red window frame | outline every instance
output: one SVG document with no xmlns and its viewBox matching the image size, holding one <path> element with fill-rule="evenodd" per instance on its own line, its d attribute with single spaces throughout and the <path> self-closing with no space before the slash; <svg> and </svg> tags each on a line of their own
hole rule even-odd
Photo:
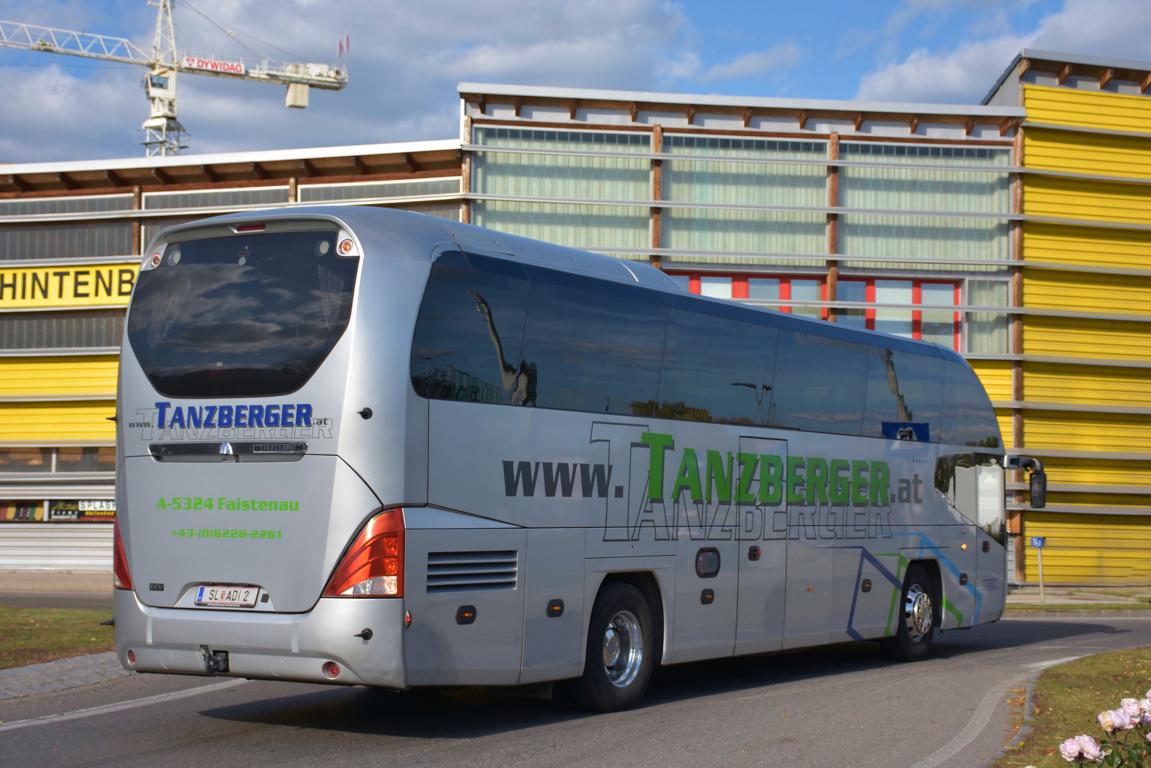
<svg viewBox="0 0 1151 768">
<path fill-rule="evenodd" d="M 817 281 L 819 285 L 819 296 L 821 301 L 827 301 L 828 284 L 825 277 L 818 275 L 787 275 L 756 273 L 667 272 L 672 276 L 688 277 L 688 285 L 690 293 L 701 294 L 701 278 L 705 276 L 730 278 L 732 282 L 732 299 L 748 300 L 749 296 L 749 279 L 754 278 L 774 279 L 779 281 L 779 302 L 791 301 L 791 284 L 793 280 Z M 773 308 L 781 312 L 792 313 L 793 309 L 790 305 L 782 304 Z M 828 309 L 820 308 L 820 319 L 828 320 Z"/>
<path fill-rule="evenodd" d="M 952 280 L 892 278 L 880 278 L 878 282 L 912 282 L 912 288 L 912 328 L 912 339 L 923 340 L 922 331 L 923 309 L 915 307 L 923 307 L 923 285 L 944 285 L 952 287 L 955 307 L 961 305 L 961 282 Z M 876 286 L 877 278 L 842 278 L 840 282 L 865 283 L 865 301 L 869 306 L 864 313 L 867 330 L 875 330 L 876 322 Z M 959 352 L 961 343 L 961 312 L 955 311 L 953 315 L 953 349 Z M 945 311 L 946 307 L 927 306 L 928 311 Z"/>
</svg>

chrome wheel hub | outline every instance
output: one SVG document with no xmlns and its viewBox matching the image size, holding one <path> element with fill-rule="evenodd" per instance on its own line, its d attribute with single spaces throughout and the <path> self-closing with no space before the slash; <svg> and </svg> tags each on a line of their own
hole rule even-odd
<svg viewBox="0 0 1151 768">
<path fill-rule="evenodd" d="M 912 584 L 908 590 L 904 610 L 905 622 L 909 638 L 916 643 L 931 633 L 934 615 L 931 597 L 920 584 Z"/>
<path fill-rule="evenodd" d="M 637 677 L 644 658 L 644 650 L 642 630 L 639 622 L 634 614 L 626 610 L 621 610 L 614 615 L 604 628 L 602 638 L 602 661 L 605 673 L 609 681 L 616 687 L 624 688 L 630 685 Z"/>
</svg>

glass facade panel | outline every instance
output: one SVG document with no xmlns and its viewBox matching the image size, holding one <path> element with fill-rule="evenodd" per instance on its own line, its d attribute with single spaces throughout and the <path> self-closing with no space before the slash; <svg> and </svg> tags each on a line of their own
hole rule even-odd
<svg viewBox="0 0 1151 768">
<path fill-rule="evenodd" d="M 650 247 L 648 208 L 621 206 L 594 206 L 491 201 L 487 202 L 475 201 L 472 205 L 473 223 L 508 233 L 593 251 L 599 248 L 624 248 L 642 250 Z"/>
<path fill-rule="evenodd" d="M 74 261 L 92 258 L 133 255 L 132 240 L 132 225 L 126 222 L 57 223 L 29 225 L 4 225 L 0 220 L 0 252 L 4 260 L 35 260 L 66 259 Z"/>
<path fill-rule="evenodd" d="M 982 259 L 1005 259 L 1008 255 L 1008 224 L 1004 221 L 946 216 L 901 216 L 894 212 L 905 211 L 992 214 L 1007 214 L 1010 210 L 1009 148 L 903 145 L 844 141 L 840 147 L 842 160 L 866 163 L 954 166 L 956 170 L 945 168 L 918 168 L 842 166 L 838 183 L 841 207 L 893 212 L 892 214 L 842 215 L 839 233 L 842 254 L 885 258 L 864 262 L 845 261 L 847 268 L 911 268 L 927 270 L 950 270 L 984 271 L 1000 269 L 994 266 L 962 265 L 963 261 Z M 959 264 L 914 263 L 921 258 L 942 258 Z M 973 167 L 1001 167 L 1005 170 L 967 171 Z"/>
<path fill-rule="evenodd" d="M 956 324 L 954 311 L 929 310 L 925 308 L 921 315 L 921 340 L 937 343 L 955 349 L 956 345 L 955 340 Z M 921 288 L 921 302 L 924 307 L 951 307 L 955 305 L 956 288 L 952 283 L 922 283 Z"/>
<path fill-rule="evenodd" d="M 244 189 L 222 190 L 207 190 L 171 193 L 165 192 L 144 194 L 143 206 L 145 210 L 197 208 L 204 207 L 227 207 L 251 205 L 271 205 L 288 202 L 289 191 L 287 187 L 253 187 Z"/>
<path fill-rule="evenodd" d="M 93 212 L 129 211 L 133 206 L 133 199 L 131 195 L 106 195 L 102 196 L 80 197 L 40 198 L 0 200 L 0 217 Z"/>
<path fill-rule="evenodd" d="M 911 338 L 913 333 L 912 320 L 912 308 L 876 308 L 875 313 L 875 331 Z M 876 296 L 876 305 L 891 304 L 912 305 L 912 281 L 877 280 L 875 284 Z"/>
<path fill-rule="evenodd" d="M 22 447 L 11 447 L 9 448 L 0 448 L 0 473 L 26 473 L 30 472 L 47 473 L 52 471 L 52 448 Z"/>
<path fill-rule="evenodd" d="M 115 447 L 61 447 L 57 449 L 57 455 L 56 472 L 106 472 L 115 471 L 116 465 L 116 456 Z"/>
<path fill-rule="evenodd" d="M 967 352 L 974 354 L 1002 354 L 1009 352 L 1009 316 L 1001 312 L 972 312 L 967 314 Z M 1007 282 L 999 281 L 969 280 L 967 284 L 967 303 L 972 306 L 992 306 L 1003 307 L 1008 305 L 1009 286 Z"/>
<path fill-rule="evenodd" d="M 60 311 L 33 313 L 0 313 L 0 350 L 71 349 L 120 347 L 123 335 L 124 315 L 123 310 L 95 310 L 91 311 Z"/>
<path fill-rule="evenodd" d="M 780 297 L 780 279 L 774 278 L 750 277 L 748 280 L 748 299 L 754 301 L 777 301 Z"/>
<path fill-rule="evenodd" d="M 791 279 L 791 299 L 796 302 L 820 302 L 822 298 L 822 280 Z M 822 317 L 822 310 L 817 306 L 793 306 L 792 310 L 794 314 L 817 318 Z"/>
<path fill-rule="evenodd" d="M 473 156 L 472 191 L 482 196 L 487 195 L 605 202 L 628 201 L 644 202 L 650 198 L 650 162 L 647 158 L 607 157 L 590 154 L 534 154 L 510 152 L 478 152 Z M 648 206 L 591 205 L 502 201 L 478 201 L 473 204 L 473 220 L 477 225 L 555 243 L 594 250 L 598 248 L 646 248 L 650 246 Z M 613 155 L 650 152 L 650 139 L 648 134 L 520 129 L 476 126 L 473 137 L 476 144 L 496 148 L 516 148 L 577 153 L 605 153 Z"/>
<path fill-rule="evenodd" d="M 825 142 L 725 138 L 670 135 L 664 138 L 665 153 L 700 156 L 708 159 L 671 159 L 664 162 L 663 196 L 668 201 L 719 205 L 809 207 L 821 207 L 826 201 L 826 168 L 820 164 L 763 163 L 754 161 L 799 159 L 820 162 L 828 156 Z M 704 252 L 702 256 L 691 256 L 692 261 L 728 261 L 727 253 L 745 254 L 743 262 L 788 265 L 811 265 L 812 260 L 755 258 L 754 254 L 822 254 L 826 249 L 825 218 L 820 214 L 801 212 L 776 212 L 714 208 L 667 208 L 663 214 L 662 244 L 668 249 Z"/>
<path fill-rule="evenodd" d="M 392 182 L 335 184 L 301 184 L 298 190 L 299 202 L 315 202 L 375 199 L 397 197 L 413 197 L 437 195 L 459 194 L 461 182 L 459 176 L 450 178 Z"/>
<path fill-rule="evenodd" d="M 719 298 L 730 299 L 732 296 L 732 278 L 728 277 L 706 276 L 701 276 L 700 281 L 700 293 L 705 296 Z"/>
<path fill-rule="evenodd" d="M 837 285 L 837 301 L 863 303 L 867 302 L 867 285 L 865 281 L 851 280 L 840 280 Z M 848 327 L 860 329 L 867 329 L 866 309 L 861 308 L 846 308 L 839 310 L 838 324 Z"/>
</svg>

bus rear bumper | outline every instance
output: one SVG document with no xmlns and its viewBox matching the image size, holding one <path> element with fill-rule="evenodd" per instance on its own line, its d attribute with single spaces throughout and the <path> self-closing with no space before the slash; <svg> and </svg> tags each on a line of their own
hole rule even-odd
<svg viewBox="0 0 1151 768">
<path fill-rule="evenodd" d="M 400 688 L 406 688 L 403 659 L 403 599 L 320 599 L 310 612 L 299 614 L 280 614 L 261 612 L 156 608 L 144 605 L 132 590 L 115 590 L 115 630 L 117 655 L 126 669 L 142 672 L 197 675 Z M 336 677 L 328 661 L 339 665 Z"/>
</svg>

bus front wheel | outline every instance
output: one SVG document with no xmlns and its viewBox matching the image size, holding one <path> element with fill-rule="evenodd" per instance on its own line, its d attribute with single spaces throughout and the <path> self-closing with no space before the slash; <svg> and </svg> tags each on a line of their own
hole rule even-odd
<svg viewBox="0 0 1151 768">
<path fill-rule="evenodd" d="M 917 563 L 909 566 L 905 576 L 900 598 L 896 635 L 882 639 L 881 643 L 884 653 L 890 658 L 901 661 L 921 661 L 928 657 L 933 641 L 936 610 L 933 583 L 925 567 Z"/>
<path fill-rule="evenodd" d="M 570 694 L 575 703 L 586 709 L 603 712 L 629 708 L 637 704 L 646 690 L 653 671 L 655 653 L 652 610 L 640 590 L 629 584 L 616 582 L 607 584 L 596 600 L 591 616 L 583 675 L 570 682 Z"/>
</svg>

